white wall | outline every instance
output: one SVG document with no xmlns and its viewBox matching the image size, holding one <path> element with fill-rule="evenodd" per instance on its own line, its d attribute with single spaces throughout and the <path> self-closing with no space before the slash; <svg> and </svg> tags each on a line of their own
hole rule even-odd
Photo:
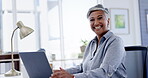
<svg viewBox="0 0 148 78">
<path fill-rule="evenodd" d="M 140 29 L 139 14 L 139 7 L 138 0 L 103 0 L 103 3 L 105 7 L 110 8 L 124 8 L 129 10 L 129 34 L 123 34 L 125 35 L 121 34 L 119 35 L 123 40 L 125 45 L 141 45 L 141 36 Z"/>
</svg>

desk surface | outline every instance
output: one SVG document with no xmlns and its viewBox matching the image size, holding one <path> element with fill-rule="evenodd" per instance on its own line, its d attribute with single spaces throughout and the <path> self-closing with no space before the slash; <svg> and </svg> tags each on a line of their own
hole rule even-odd
<svg viewBox="0 0 148 78">
<path fill-rule="evenodd" d="M 5 77 L 4 74 L 0 74 L 0 78 L 23 78 L 22 75 L 18 76 L 17 76 Z"/>
</svg>

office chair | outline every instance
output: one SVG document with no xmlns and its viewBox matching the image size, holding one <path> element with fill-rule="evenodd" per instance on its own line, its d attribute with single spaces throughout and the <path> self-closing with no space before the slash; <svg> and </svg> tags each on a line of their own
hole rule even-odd
<svg viewBox="0 0 148 78">
<path fill-rule="evenodd" d="M 126 54 L 126 59 L 125 64 L 127 72 L 127 76 L 129 76 L 126 78 L 148 78 L 147 73 L 148 73 L 147 70 L 148 70 L 147 65 L 147 47 L 141 46 L 126 46 L 125 49 L 127 53 Z"/>
</svg>

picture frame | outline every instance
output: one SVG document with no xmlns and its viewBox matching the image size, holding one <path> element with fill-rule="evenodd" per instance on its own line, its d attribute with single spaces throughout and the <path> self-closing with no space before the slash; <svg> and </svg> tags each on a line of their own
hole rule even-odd
<svg viewBox="0 0 148 78">
<path fill-rule="evenodd" d="M 146 27 L 148 33 L 148 9 L 145 10 L 146 22 Z"/>
<path fill-rule="evenodd" d="M 111 8 L 110 10 L 110 14 L 111 22 L 110 20 L 111 27 L 110 27 L 112 32 L 114 32 L 116 34 L 129 34 L 129 13 L 128 9 L 120 8 Z"/>
</svg>

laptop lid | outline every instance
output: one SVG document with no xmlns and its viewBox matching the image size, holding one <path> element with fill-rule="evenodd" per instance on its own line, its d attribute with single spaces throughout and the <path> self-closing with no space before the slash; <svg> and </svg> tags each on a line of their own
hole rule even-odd
<svg viewBox="0 0 148 78">
<path fill-rule="evenodd" d="M 52 72 L 52 70 L 50 66 L 46 56 L 44 52 L 20 52 L 19 54 L 25 67 L 27 72 L 29 76 L 29 78 L 49 78 L 51 76 Z"/>
</svg>

